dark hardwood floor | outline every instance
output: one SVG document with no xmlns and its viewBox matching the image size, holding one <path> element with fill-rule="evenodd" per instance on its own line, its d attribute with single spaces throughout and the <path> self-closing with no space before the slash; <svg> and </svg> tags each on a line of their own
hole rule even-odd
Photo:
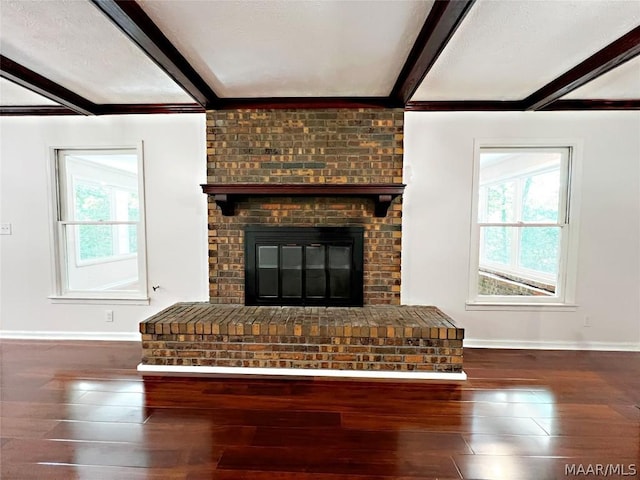
<svg viewBox="0 0 640 480">
<path fill-rule="evenodd" d="M 1 365 L 0 430 L 1 479 L 118 479 L 189 479 L 361 480 L 404 479 L 517 479 L 640 478 L 640 353 L 478 350 L 465 348 L 466 382 L 398 382 L 303 379 L 139 377 L 135 369 L 140 357 L 139 343 L 7 341 L 0 342 Z"/>
</svg>

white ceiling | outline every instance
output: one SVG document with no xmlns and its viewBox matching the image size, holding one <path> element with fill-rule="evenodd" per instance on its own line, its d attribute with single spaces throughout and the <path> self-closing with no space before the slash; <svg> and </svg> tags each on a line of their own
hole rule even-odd
<svg viewBox="0 0 640 480">
<path fill-rule="evenodd" d="M 138 4 L 219 97 L 245 98 L 268 97 L 364 97 L 389 95 L 419 32 L 433 5 L 431 0 L 140 0 Z M 477 0 L 413 96 L 412 100 L 521 100 L 640 24 L 640 0 Z M 0 0 L 0 50 L 1 54 L 97 104 L 189 104 L 195 101 L 152 61 L 101 12 L 87 0 Z M 640 57 L 630 61 L 567 95 L 564 99 L 640 100 Z M 0 83 L 0 106 L 49 106 L 53 102 L 3 79 Z"/>
<path fill-rule="evenodd" d="M 3 105 L 7 105 L 16 106 L 20 105 L 31 106 L 44 106 L 57 105 L 57 103 L 27 89 L 17 85 L 10 81 L 0 78 L 0 100 Z"/>
<path fill-rule="evenodd" d="M 158 68 L 95 7 L 86 0 L 52 0 L 46 1 L 0 0 L 0 50 L 3 55 L 40 74 L 95 103 L 158 103 L 189 102 L 193 101 L 169 77 Z"/>
<path fill-rule="evenodd" d="M 640 1 L 542 0 L 538 1 L 481 1 L 476 3 L 415 94 L 412 100 L 521 100 L 640 24 Z"/>
<path fill-rule="evenodd" d="M 140 4 L 144 10 L 220 97 L 245 97 L 368 96 L 388 96 L 432 5 L 432 1 L 334 0 L 293 1 L 289 0 L 227 1 L 204 2 L 197 0 L 141 0 Z"/>
</svg>

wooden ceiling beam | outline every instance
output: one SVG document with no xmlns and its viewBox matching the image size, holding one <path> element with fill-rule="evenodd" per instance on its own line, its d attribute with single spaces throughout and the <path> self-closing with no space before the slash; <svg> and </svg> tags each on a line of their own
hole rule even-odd
<svg viewBox="0 0 640 480">
<path fill-rule="evenodd" d="M 42 96 L 62 105 L 75 112 L 85 115 L 93 115 L 97 113 L 99 107 L 85 98 L 50 80 L 22 65 L 0 54 L 0 76 Z"/>
<path fill-rule="evenodd" d="M 111 0 L 89 0 L 104 14 L 126 35 L 141 48 L 143 52 L 199 104 L 205 108 L 215 108 L 219 100 L 217 96 L 206 82 L 195 70 L 184 57 L 135 1 Z"/>
<path fill-rule="evenodd" d="M 407 103 L 405 107 L 405 111 L 430 111 L 434 112 L 451 111 L 522 111 L 522 101 L 504 101 L 482 100 L 461 100 L 459 101 L 412 101 Z"/>
<path fill-rule="evenodd" d="M 387 97 L 276 97 L 266 98 L 262 97 L 260 98 L 221 98 L 220 105 L 217 109 L 309 109 L 334 108 L 401 108 L 403 107 Z"/>
<path fill-rule="evenodd" d="M 475 0 L 436 0 L 422 28 L 410 53 L 392 90 L 390 97 L 404 105 L 410 100 L 421 83 L 471 8 Z"/>
<path fill-rule="evenodd" d="M 538 110 L 543 109 L 567 94 L 627 61 L 640 54 L 640 25 L 602 49 L 571 69 L 538 90 L 523 100 L 524 108 L 528 110 Z"/>
</svg>

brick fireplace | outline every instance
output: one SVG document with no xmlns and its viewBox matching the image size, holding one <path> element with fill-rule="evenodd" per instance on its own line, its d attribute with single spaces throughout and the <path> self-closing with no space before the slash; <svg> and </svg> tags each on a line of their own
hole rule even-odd
<svg viewBox="0 0 640 480">
<path fill-rule="evenodd" d="M 207 113 L 207 184 L 201 187 L 208 196 L 209 303 L 178 303 L 142 322 L 143 358 L 140 370 L 146 372 L 191 369 L 198 371 L 241 367 L 250 368 L 288 370 L 316 376 L 323 372 L 359 371 L 369 377 L 377 372 L 415 378 L 433 373 L 463 378 L 462 363 L 463 330 L 456 327 L 452 320 L 434 306 L 400 306 L 402 211 L 403 111 L 398 109 L 357 109 L 328 109 L 211 111 Z M 340 237 L 346 231 L 356 232 L 361 245 L 358 262 L 353 262 L 349 273 L 337 270 L 349 262 L 330 260 L 341 256 L 348 241 Z M 341 296 L 346 278 L 353 279 L 356 272 L 360 277 L 356 299 L 323 303 L 318 297 Z M 272 241 L 272 232 L 297 233 L 302 237 Z M 260 247 L 265 247 L 264 278 L 256 280 L 260 274 Z M 287 271 L 294 256 L 302 271 Z M 255 236 L 268 231 L 267 240 L 255 243 Z M 323 261 L 324 273 L 309 271 Z M 268 300 L 294 295 L 294 301 Z M 337 231 L 333 244 L 326 236 Z M 320 236 L 306 238 L 310 230 Z"/>
<path fill-rule="evenodd" d="M 400 184 L 402 180 L 403 111 L 399 109 L 370 109 L 253 110 L 213 111 L 207 113 L 207 184 L 349 184 L 353 185 Z M 364 228 L 364 305 L 398 305 L 400 301 L 400 273 L 402 201 L 399 197 L 392 202 L 384 217 L 375 217 L 375 203 L 368 198 L 353 196 L 239 196 L 232 216 L 223 216 L 213 197 L 209 196 L 209 263 L 210 299 L 211 303 L 244 304 L 244 230 L 248 226 L 333 227 L 360 226 Z"/>
</svg>

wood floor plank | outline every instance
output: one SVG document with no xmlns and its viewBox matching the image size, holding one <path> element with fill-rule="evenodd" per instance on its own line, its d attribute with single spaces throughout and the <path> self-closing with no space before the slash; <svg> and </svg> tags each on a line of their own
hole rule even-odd
<svg viewBox="0 0 640 480">
<path fill-rule="evenodd" d="M 374 452 L 359 450 L 351 451 L 329 447 L 319 448 L 305 447 L 229 447 L 223 454 L 218 464 L 219 469 L 243 470 L 247 469 L 268 472 L 303 472 L 351 475 L 356 475 L 365 472 L 374 472 L 379 475 L 388 477 L 405 476 L 459 478 L 455 465 L 449 455 L 399 455 L 394 451 Z"/>
<path fill-rule="evenodd" d="M 618 464 L 640 466 L 640 353 L 465 349 L 466 382 L 381 381 L 338 379 L 140 377 L 135 368 L 140 359 L 139 342 L 63 342 L 0 340 L 0 479 L 165 480 L 423 480 L 427 479 L 550 480 L 568 478 L 563 470 L 567 464 Z"/>
<path fill-rule="evenodd" d="M 329 445 L 333 448 L 351 450 L 394 451 L 400 447 L 405 454 L 413 453 L 418 454 L 427 450 L 430 454 L 438 452 L 445 453 L 472 453 L 469 447 L 461 435 L 452 433 L 439 433 L 416 431 L 351 430 L 340 428 L 315 428 L 311 430 L 295 428 L 265 428 L 259 427 L 251 444 L 255 446 L 292 448 L 299 447 L 305 447 L 312 448 L 318 445 Z"/>
</svg>

